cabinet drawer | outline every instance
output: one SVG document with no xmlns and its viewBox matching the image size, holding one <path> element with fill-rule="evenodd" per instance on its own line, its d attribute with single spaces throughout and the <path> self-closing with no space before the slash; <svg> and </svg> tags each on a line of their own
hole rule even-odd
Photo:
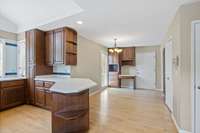
<svg viewBox="0 0 200 133">
<path fill-rule="evenodd" d="M 44 82 L 42 81 L 35 81 L 35 87 L 43 87 L 44 86 Z"/>
<path fill-rule="evenodd" d="M 4 81 L 1 83 L 1 87 L 4 88 L 6 88 L 14 86 L 24 86 L 24 80 L 15 80 L 13 81 Z"/>
<path fill-rule="evenodd" d="M 45 88 L 49 88 L 55 83 L 53 82 L 44 82 L 44 86 Z"/>
</svg>

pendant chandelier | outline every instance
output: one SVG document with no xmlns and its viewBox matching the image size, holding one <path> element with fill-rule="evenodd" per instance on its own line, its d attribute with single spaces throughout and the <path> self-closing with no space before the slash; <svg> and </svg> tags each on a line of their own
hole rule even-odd
<svg viewBox="0 0 200 133">
<path fill-rule="evenodd" d="M 117 42 L 116 44 L 117 39 L 115 37 L 114 42 L 114 48 L 109 48 L 109 52 L 112 53 L 121 53 L 122 51 L 122 49 L 118 47 L 117 46 Z"/>
</svg>

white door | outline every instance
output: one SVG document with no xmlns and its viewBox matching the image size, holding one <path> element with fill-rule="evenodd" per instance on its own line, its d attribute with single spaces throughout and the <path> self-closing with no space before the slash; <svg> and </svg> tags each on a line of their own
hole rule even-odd
<svg viewBox="0 0 200 133">
<path fill-rule="evenodd" d="M 194 94 L 195 92 L 194 98 L 195 96 L 195 103 L 194 101 L 195 107 L 195 111 L 194 109 L 195 114 L 195 118 L 194 116 L 195 122 L 195 133 L 200 133 L 200 23 L 196 23 L 198 24 L 195 24 L 195 30 L 194 28 L 195 32 L 194 36 L 195 34 L 194 38 L 195 36 L 194 43 L 195 43 L 194 46 L 194 55 L 195 53 L 194 58 L 195 56 L 194 64 L 195 68 L 194 66 L 194 74 L 195 78 L 194 76 L 196 87 L 195 88 Z"/>
<path fill-rule="evenodd" d="M 101 87 L 105 87 L 108 86 L 108 63 L 107 54 L 103 52 L 101 52 Z"/>
<path fill-rule="evenodd" d="M 170 110 L 171 111 L 173 111 L 173 88 L 172 73 L 173 58 L 172 53 L 172 41 L 169 41 L 165 46 L 165 90 L 166 88 L 165 92 L 166 90 L 165 98 L 165 102 L 166 104 Z"/>
<path fill-rule="evenodd" d="M 147 53 L 136 53 L 136 78 L 137 76 L 136 81 L 136 88 L 151 89 L 155 89 L 155 52 L 149 52 Z"/>
</svg>

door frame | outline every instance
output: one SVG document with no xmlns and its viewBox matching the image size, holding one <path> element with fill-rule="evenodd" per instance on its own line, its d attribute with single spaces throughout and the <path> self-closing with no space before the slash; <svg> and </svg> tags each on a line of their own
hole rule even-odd
<svg viewBox="0 0 200 133">
<path fill-rule="evenodd" d="M 196 24 L 200 24 L 200 20 L 195 20 L 197 21 L 192 21 L 191 24 L 191 45 L 192 43 L 191 48 L 191 97 L 192 105 L 191 103 L 192 115 L 192 133 L 195 133 L 195 128 L 196 124 L 194 123 L 196 123 L 195 118 L 196 114 L 195 113 L 195 107 L 196 109 L 195 104 L 196 100 L 195 93 L 196 84 L 195 83 L 195 44 L 196 46 L 195 41 L 195 26 Z"/>
<path fill-rule="evenodd" d="M 166 83 L 165 79 L 166 81 L 166 66 L 165 67 L 165 71 L 163 71 L 165 74 L 164 73 L 165 78 L 164 76 L 164 81 L 162 82 L 165 82 L 165 98 L 165 102 L 166 106 L 171 113 L 175 110 L 173 109 L 174 97 L 173 99 L 174 94 L 173 81 L 173 38 L 170 36 L 168 40 L 167 41 L 167 42 L 164 47 L 165 51 L 165 55 L 166 53 L 166 45 L 170 45 L 168 44 L 171 43 L 171 47 L 172 61 L 171 59 L 172 65 L 171 76 L 172 80 L 171 78 L 172 82 L 172 89 L 171 87 L 172 91 L 171 89 L 172 93 L 172 107 L 171 108 L 167 105 L 166 101 L 167 97 L 166 96 Z M 165 62 L 164 66 L 165 65 L 166 65 L 166 59 L 167 59 L 164 54 Z"/>
<path fill-rule="evenodd" d="M 163 88 L 164 100 L 166 100 L 166 89 L 165 84 L 166 86 L 165 81 L 165 46 L 162 51 L 162 54 L 163 58 L 162 56 L 163 61 L 162 66 L 163 70 L 162 74 L 163 72 L 163 78 L 162 76 L 163 82 Z"/>
</svg>

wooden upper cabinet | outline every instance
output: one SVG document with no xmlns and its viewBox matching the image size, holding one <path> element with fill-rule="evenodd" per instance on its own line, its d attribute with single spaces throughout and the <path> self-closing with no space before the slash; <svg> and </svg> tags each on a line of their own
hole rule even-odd
<svg viewBox="0 0 200 133">
<path fill-rule="evenodd" d="M 120 53 L 121 59 L 121 65 L 135 65 L 135 48 L 133 47 L 126 47 L 128 48 L 123 48 L 123 50 L 121 54 Z"/>
<path fill-rule="evenodd" d="M 66 38 L 67 43 L 68 42 L 75 43 L 76 45 L 77 41 L 77 32 L 74 30 L 70 28 L 65 28 Z"/>
<path fill-rule="evenodd" d="M 54 64 L 59 64 L 72 65 L 76 65 L 77 63 L 77 32 L 74 30 L 70 28 L 65 27 L 63 28 L 62 28 L 46 32 L 45 40 L 46 50 L 46 64 L 50 66 L 51 66 Z"/>
<path fill-rule="evenodd" d="M 46 49 L 45 55 L 45 59 L 46 65 L 51 66 L 53 66 L 54 60 L 54 36 L 53 31 L 48 31 L 50 32 L 46 32 L 45 35 L 45 51 Z"/>
<path fill-rule="evenodd" d="M 134 58 L 135 53 L 134 52 L 134 48 L 123 48 L 122 56 L 122 60 L 133 60 Z"/>
<path fill-rule="evenodd" d="M 54 31 L 54 64 L 64 64 L 64 33 L 63 29 L 58 29 Z"/>
</svg>

